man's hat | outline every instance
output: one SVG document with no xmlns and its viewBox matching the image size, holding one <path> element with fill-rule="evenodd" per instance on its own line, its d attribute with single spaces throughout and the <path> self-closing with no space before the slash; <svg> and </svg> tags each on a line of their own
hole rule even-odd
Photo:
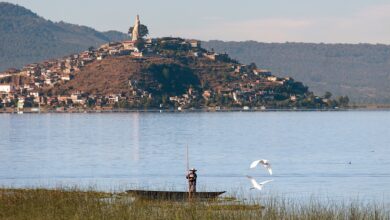
<svg viewBox="0 0 390 220">
<path fill-rule="evenodd" d="M 190 169 L 190 171 L 192 171 L 196 172 L 197 170 L 194 168 Z"/>
</svg>

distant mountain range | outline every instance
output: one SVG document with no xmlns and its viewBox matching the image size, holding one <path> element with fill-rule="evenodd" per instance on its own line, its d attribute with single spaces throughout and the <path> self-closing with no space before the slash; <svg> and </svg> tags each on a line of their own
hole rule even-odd
<svg viewBox="0 0 390 220">
<path fill-rule="evenodd" d="M 361 44 L 357 45 L 347 44 L 321 44 L 299 43 L 261 43 L 252 41 L 240 42 L 209 41 L 203 42 L 203 46 L 209 49 L 213 48 L 219 52 L 226 52 L 232 57 L 243 63 L 256 63 L 258 67 L 269 69 L 276 75 L 285 76 L 290 76 L 305 83 L 317 94 L 323 94 L 327 91 L 332 92 L 334 96 L 343 95 L 348 95 L 352 102 L 369 103 L 390 103 L 390 45 L 379 45 Z M 128 38 L 126 34 L 116 31 L 100 32 L 88 27 L 59 22 L 53 22 L 45 19 L 25 8 L 14 4 L 0 2 L 0 71 L 13 67 L 19 68 L 26 64 L 63 56 L 82 51 L 92 46 L 96 47 L 105 42 L 122 40 Z"/>
<path fill-rule="evenodd" d="M 0 72 L 11 67 L 20 67 L 26 64 L 41 61 L 47 59 L 59 57 L 82 51 L 92 46 L 99 46 L 105 42 L 115 41 L 124 39 L 129 36 L 116 31 L 100 32 L 88 27 L 70 24 L 63 22 L 53 22 L 45 19 L 25 8 L 20 6 L 0 1 Z"/>
<path fill-rule="evenodd" d="M 226 52 L 233 58 L 241 62 L 248 64 L 254 62 L 260 67 L 271 70 L 274 74 L 282 76 L 290 76 L 297 80 L 305 83 L 313 91 L 317 94 L 324 94 L 327 90 L 336 95 L 348 95 L 352 102 L 363 103 L 390 103 L 390 45 L 356 44 L 324 44 L 302 43 L 261 43 L 252 41 L 238 42 L 208 41 L 210 42 L 203 42 L 203 46 L 209 49 L 213 48 L 217 52 Z"/>
</svg>

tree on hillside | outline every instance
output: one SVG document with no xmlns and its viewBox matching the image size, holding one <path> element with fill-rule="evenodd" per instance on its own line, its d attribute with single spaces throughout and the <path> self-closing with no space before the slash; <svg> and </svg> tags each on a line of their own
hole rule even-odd
<svg viewBox="0 0 390 220">
<path fill-rule="evenodd" d="M 327 92 L 325 92 L 324 98 L 326 99 L 330 99 L 332 96 L 332 92 L 331 94 L 328 90 Z"/>
<path fill-rule="evenodd" d="M 148 34 L 149 36 L 149 31 L 147 26 L 142 24 L 141 24 L 139 28 L 139 34 L 141 38 L 146 37 Z M 130 27 L 128 32 L 131 36 L 134 28 L 135 27 Z"/>
<path fill-rule="evenodd" d="M 196 76 L 190 68 L 176 64 L 152 64 L 146 69 L 160 85 L 160 91 L 153 91 L 156 93 L 160 93 L 159 95 L 163 95 L 172 96 L 181 95 L 187 92 L 189 88 L 198 88 L 200 84 L 199 78 Z"/>
<path fill-rule="evenodd" d="M 341 96 L 337 98 L 337 100 L 340 106 L 345 107 L 347 107 L 349 103 L 349 101 L 350 101 L 348 96 Z"/>
<path fill-rule="evenodd" d="M 256 64 L 252 62 L 252 64 L 251 62 L 248 66 L 248 69 L 253 70 L 257 69 L 257 65 Z"/>
</svg>

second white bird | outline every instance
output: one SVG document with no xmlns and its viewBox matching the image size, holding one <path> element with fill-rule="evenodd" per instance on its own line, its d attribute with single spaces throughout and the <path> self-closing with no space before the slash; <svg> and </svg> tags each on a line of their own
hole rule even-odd
<svg viewBox="0 0 390 220">
<path fill-rule="evenodd" d="M 252 185 L 251 189 L 255 189 L 262 190 L 263 186 L 267 183 L 271 182 L 274 180 L 269 180 L 258 183 L 253 177 L 249 176 L 246 177 L 249 178 L 252 184 Z"/>
</svg>

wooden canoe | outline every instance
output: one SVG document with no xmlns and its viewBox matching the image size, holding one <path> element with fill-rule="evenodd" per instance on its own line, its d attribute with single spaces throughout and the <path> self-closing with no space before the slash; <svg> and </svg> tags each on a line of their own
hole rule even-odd
<svg viewBox="0 0 390 220">
<path fill-rule="evenodd" d="M 136 197 L 136 198 L 147 199 L 168 200 L 185 200 L 189 198 L 189 194 L 188 192 L 180 191 L 161 191 L 139 190 L 127 190 L 126 192 L 130 195 Z M 196 199 L 210 199 L 215 198 L 222 194 L 226 192 L 227 191 L 221 191 L 219 192 L 199 192 L 193 193 L 191 194 L 191 198 Z"/>
</svg>

